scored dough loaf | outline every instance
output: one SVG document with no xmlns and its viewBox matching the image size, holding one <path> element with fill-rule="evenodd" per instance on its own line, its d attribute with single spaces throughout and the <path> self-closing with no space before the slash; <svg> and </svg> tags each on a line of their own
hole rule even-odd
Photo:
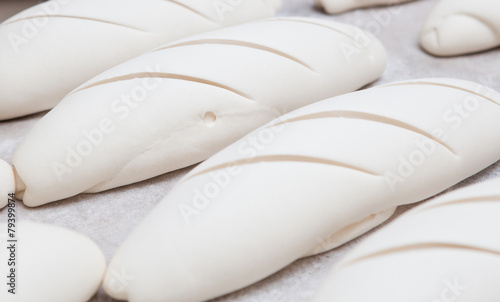
<svg viewBox="0 0 500 302">
<path fill-rule="evenodd" d="M 315 0 L 316 5 L 323 7 L 327 13 L 332 14 L 336 14 L 340 13 L 359 8 L 384 5 L 395 5 L 406 2 L 412 1 L 414 0 Z"/>
<path fill-rule="evenodd" d="M 238 1 L 188 0 L 53 0 L 37 5 L 18 14 L 0 24 L 0 120 L 18 117 L 53 108 L 67 93 L 99 73 L 161 45 L 184 37 L 262 18 L 273 17 L 280 4 L 280 0 L 242 0 Z"/>
<path fill-rule="evenodd" d="M 440 0 L 427 19 L 423 28 L 420 39 L 421 46 L 428 52 L 434 55 L 441 56 L 452 56 L 472 53 L 486 50 L 500 46 L 500 1 L 496 0 Z"/>
<path fill-rule="evenodd" d="M 96 293 L 100 286 L 106 269 L 106 260 L 100 248 L 88 238 L 69 230 L 53 226 L 21 220 L 17 222 L 15 227 L 17 243 L 15 243 L 15 249 L 7 249 L 11 244 L 4 241 L 13 239 L 6 235 L 7 229 L 7 223 L 0 223 L 0 242 L 2 246 L 0 250 L 0 273 L 3 280 L 9 280 L 2 283 L 0 294 L 0 302 L 86 302 Z M 15 295 L 8 292 L 8 290 L 13 288 L 5 283 L 10 282 L 11 271 L 13 267 L 16 284 Z M 15 256 L 10 256 L 13 251 Z"/>
<path fill-rule="evenodd" d="M 202 301 L 242 288 L 266 277 L 302 257 L 326 251 L 350 240 L 388 219 L 397 206 L 420 201 L 440 192 L 492 164 L 500 158 L 500 94 L 476 83 L 450 79 L 423 79 L 381 86 L 328 99 L 297 110 L 257 130 L 218 153 L 191 171 L 132 233 L 114 255 L 103 285 L 112 297 L 134 301 Z M 110 287 L 113 281 L 112 271 L 124 270 L 136 278 L 118 291 Z"/>
<path fill-rule="evenodd" d="M 386 51 L 377 39 L 356 27 L 333 22 L 302 18 L 277 18 L 247 24 L 208 33 L 178 41 L 138 57 L 101 74 L 74 91 L 40 121 L 24 139 L 15 153 L 13 161 L 17 178 L 17 195 L 29 206 L 37 206 L 85 192 L 97 192 L 137 182 L 200 162 L 260 126 L 287 112 L 322 99 L 356 90 L 380 77 L 386 65 Z"/>
<path fill-rule="evenodd" d="M 446 194 L 423 204 L 405 214 L 392 223 L 365 240 L 337 264 L 311 302 L 329 302 L 333 301 L 354 302 L 362 301 L 413 302 L 427 301 L 432 302 L 458 301 L 463 302 L 492 301 L 500 301 L 500 292 L 498 288 L 500 277 L 500 240 L 497 233 L 500 228 L 500 221 L 497 216 L 500 211 L 500 179 L 495 179 Z"/>
</svg>

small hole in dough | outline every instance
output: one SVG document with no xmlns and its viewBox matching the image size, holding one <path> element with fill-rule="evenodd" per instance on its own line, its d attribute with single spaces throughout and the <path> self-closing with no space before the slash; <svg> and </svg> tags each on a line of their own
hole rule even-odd
<svg viewBox="0 0 500 302">
<path fill-rule="evenodd" d="M 217 120 L 217 116 L 212 112 L 206 112 L 203 118 L 204 123 L 209 127 L 211 127 L 215 126 L 216 120 Z"/>
</svg>

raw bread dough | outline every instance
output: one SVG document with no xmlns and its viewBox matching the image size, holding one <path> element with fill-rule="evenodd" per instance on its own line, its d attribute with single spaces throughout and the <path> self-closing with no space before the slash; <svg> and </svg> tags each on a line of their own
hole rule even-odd
<svg viewBox="0 0 500 302">
<path fill-rule="evenodd" d="M 9 194 L 15 193 L 15 182 L 14 173 L 10 165 L 4 161 L 0 159 L 0 208 L 4 207 L 8 204 Z"/>
<path fill-rule="evenodd" d="M 423 28 L 420 39 L 421 46 L 428 52 L 434 55 L 441 56 L 450 56 L 466 54 L 487 50 L 496 47 L 500 45 L 500 1 L 496 0 L 441 0 L 434 9 L 428 18 Z"/>
<path fill-rule="evenodd" d="M 30 8 L 3 22 L 0 27 L 0 120 L 18 117 L 53 108 L 67 93 L 99 73 L 161 45 L 188 36 L 254 20 L 274 16 L 281 0 L 242 0 L 236 1 L 186 0 L 52 0 Z"/>
<path fill-rule="evenodd" d="M 304 255 L 304 257 L 312 256 L 314 255 L 323 253 L 340 246 L 345 243 L 353 239 L 362 235 L 391 218 L 395 211 L 396 211 L 397 207 L 386 210 L 380 213 L 374 214 L 371 215 L 359 222 L 351 224 L 336 232 L 327 238 L 318 239 L 318 245 L 313 248 L 310 252 Z"/>
<path fill-rule="evenodd" d="M 110 264 L 110 270 L 124 270 L 136 278 L 119 291 L 109 290 L 114 278 L 108 273 L 103 286 L 112 297 L 132 301 L 204 301 L 247 286 L 272 274 L 305 255 L 320 252 L 316 247 L 321 244 L 324 250 L 340 245 L 360 234 L 358 230 L 380 223 L 399 205 L 416 202 L 434 195 L 494 163 L 500 158 L 500 94 L 475 83 L 449 79 L 423 79 L 382 86 L 333 98 L 301 108 L 257 130 L 220 152 L 191 171 L 134 231 L 118 250 Z"/>
<path fill-rule="evenodd" d="M 316 5 L 323 7 L 327 13 L 332 14 L 336 14 L 355 9 L 360 8 L 373 6 L 388 5 L 395 5 L 406 2 L 413 1 L 411 0 L 315 0 Z"/>
<path fill-rule="evenodd" d="M 379 78 L 386 66 L 386 52 L 377 39 L 356 27 L 333 22 L 304 18 L 277 18 L 243 25 L 188 38 L 160 48 L 116 67 L 96 77 L 71 93 L 53 110 L 43 118 L 25 138 L 14 155 L 13 163 L 17 172 L 17 195 L 29 206 L 37 206 L 85 192 L 97 192 L 137 182 L 200 162 L 260 126 L 289 111 L 326 98 L 353 91 Z"/>
<path fill-rule="evenodd" d="M 69 230 L 48 225 L 19 220 L 16 223 L 16 231 L 15 264 L 15 273 L 17 285 L 15 295 L 7 292 L 11 287 L 6 285 L 7 276 L 10 276 L 12 266 L 8 266 L 7 259 L 11 258 L 10 251 L 6 248 L 11 245 L 5 241 L 12 239 L 7 236 L 7 223 L 0 223 L 0 242 L 2 247 L 0 251 L 0 273 L 3 279 L 0 294 L 0 302 L 84 302 L 90 300 L 100 286 L 106 269 L 106 263 L 103 253 L 95 243 L 86 237 Z"/>
<path fill-rule="evenodd" d="M 410 211 L 391 224 L 364 241 L 334 267 L 333 271 L 311 302 L 322 302 L 341 301 L 345 302 L 376 301 L 398 302 L 445 301 L 475 302 L 480 301 L 499 301 L 498 279 L 500 281 L 500 240 L 498 234 L 500 223 L 498 216 L 500 209 L 500 179 L 495 179 L 450 193 L 434 199 Z"/>
</svg>

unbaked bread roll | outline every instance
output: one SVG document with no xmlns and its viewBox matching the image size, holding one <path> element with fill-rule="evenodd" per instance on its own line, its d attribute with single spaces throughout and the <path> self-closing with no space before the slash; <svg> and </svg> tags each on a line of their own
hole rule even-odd
<svg viewBox="0 0 500 302">
<path fill-rule="evenodd" d="M 494 48 L 500 45 L 500 1 L 496 0 L 441 0 L 434 9 L 428 18 L 423 28 L 420 39 L 421 46 L 428 52 L 434 55 L 441 56 L 450 56 L 466 54 L 477 52 Z"/>
<path fill-rule="evenodd" d="M 266 277 L 302 257 L 334 248 L 389 218 L 397 206 L 423 200 L 449 187 L 492 164 L 500 158 L 500 94 L 472 82 L 448 79 L 423 79 L 387 85 L 345 95 L 319 102 L 297 110 L 259 129 L 220 152 L 191 171 L 132 233 L 113 256 L 103 286 L 112 297 L 134 301 L 203 301 L 242 288 Z M 125 287 L 113 288 L 113 272 L 124 270 L 134 278 Z"/>
<path fill-rule="evenodd" d="M 85 192 L 97 192 L 137 182 L 200 162 L 260 126 L 287 112 L 316 101 L 355 90 L 377 79 L 383 72 L 386 62 L 385 50 L 377 39 L 356 27 L 332 22 L 303 18 L 285 18 L 261 21 L 196 36 L 167 45 L 116 67 L 96 77 L 71 93 L 53 110 L 43 118 L 25 138 L 14 155 L 13 164 L 16 170 L 18 195 L 29 206 L 37 206 Z"/>
<path fill-rule="evenodd" d="M 206 0 L 51 0 L 28 9 L 0 24 L 0 120 L 18 117 L 53 108 L 66 94 L 94 76 L 116 65 L 161 45 L 190 35 L 204 32 L 257 19 L 273 17 L 282 0 L 240 0 L 236 1 Z"/>
<path fill-rule="evenodd" d="M 424 301 L 435 302 L 458 301 L 463 302 L 492 301 L 500 301 L 500 292 L 498 288 L 500 277 L 500 240 L 497 233 L 500 228 L 500 221 L 497 216 L 500 211 L 500 178 L 446 194 L 424 204 L 401 216 L 394 222 L 365 240 L 337 264 L 317 294 L 311 301 L 316 302 L 340 301 L 345 302 L 374 301 L 399 302 L 419 302 Z"/>
<path fill-rule="evenodd" d="M 0 242 L 2 247 L 0 251 L 0 271 L 2 278 L 2 284 L 0 294 L 0 302 L 86 302 L 96 293 L 101 284 L 106 267 L 104 255 L 97 245 L 88 238 L 67 229 L 22 220 L 16 222 L 16 227 L 8 226 L 15 231 L 15 238 L 16 242 L 6 242 L 6 240 L 15 240 L 6 234 L 8 227 L 6 223 L 0 223 Z"/>
<path fill-rule="evenodd" d="M 9 194 L 15 194 L 15 179 L 13 171 L 10 165 L 4 161 L 0 159 L 0 208 L 4 207 L 8 204 Z"/>
<path fill-rule="evenodd" d="M 354 9 L 374 6 L 389 5 L 394 5 L 406 2 L 412 1 L 414 0 L 315 0 L 316 5 L 323 7 L 327 13 L 334 14 L 340 13 Z"/>
</svg>

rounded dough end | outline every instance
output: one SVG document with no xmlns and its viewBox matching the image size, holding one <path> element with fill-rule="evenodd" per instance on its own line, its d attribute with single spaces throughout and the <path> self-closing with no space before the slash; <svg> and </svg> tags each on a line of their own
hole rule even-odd
<svg viewBox="0 0 500 302">
<path fill-rule="evenodd" d="M 13 170 L 11 166 L 6 162 L 0 159 L 0 195 L 1 193 L 0 202 L 0 208 L 4 207 L 8 204 L 9 194 L 15 193 L 15 179 Z"/>
<path fill-rule="evenodd" d="M 91 239 L 81 234 L 65 228 L 23 220 L 16 225 L 16 237 L 19 243 L 16 249 L 17 257 L 20 261 L 20 265 L 16 269 L 17 281 L 20 286 L 14 298 L 5 290 L 0 291 L 0 301 L 20 302 L 29 301 L 74 302 L 82 302 L 89 301 L 99 289 L 106 269 L 106 259 L 100 247 Z M 6 230 L 7 226 L 5 222 L 0 224 L 1 230 Z"/>
<path fill-rule="evenodd" d="M 423 49 L 432 54 L 438 56 L 453 56 L 477 52 L 489 49 L 498 46 L 500 42 L 495 32 L 483 21 L 474 17 L 467 15 L 453 15 L 443 19 L 437 24 L 432 24 L 424 27 L 420 39 L 420 43 Z"/>
</svg>

